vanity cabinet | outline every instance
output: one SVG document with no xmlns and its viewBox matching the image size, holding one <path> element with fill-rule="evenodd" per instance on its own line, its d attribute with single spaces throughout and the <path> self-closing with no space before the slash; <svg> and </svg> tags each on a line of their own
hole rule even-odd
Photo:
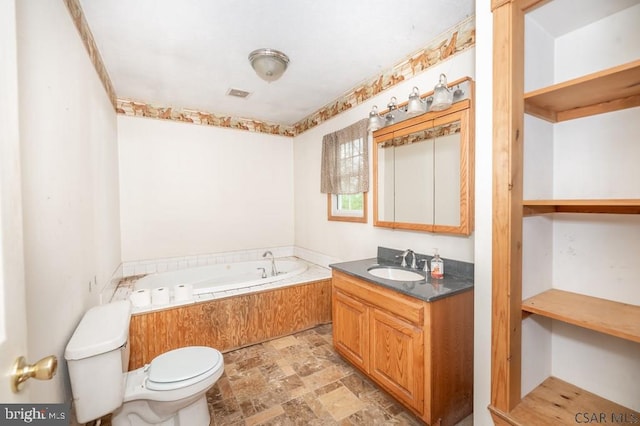
<svg viewBox="0 0 640 426">
<path fill-rule="evenodd" d="M 473 290 L 468 291 L 431 302 L 426 302 L 334 270 L 332 282 L 333 338 L 335 350 L 425 422 L 432 425 L 452 425 L 469 415 L 472 409 L 473 357 Z"/>
<path fill-rule="evenodd" d="M 456 102 L 449 110 L 429 112 L 383 128 L 373 133 L 374 147 L 373 155 L 374 173 L 374 226 L 442 233 L 469 235 L 473 229 L 473 127 L 472 98 Z"/>
</svg>

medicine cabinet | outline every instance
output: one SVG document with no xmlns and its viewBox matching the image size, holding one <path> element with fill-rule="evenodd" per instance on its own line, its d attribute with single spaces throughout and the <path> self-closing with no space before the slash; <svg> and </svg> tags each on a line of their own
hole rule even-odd
<svg viewBox="0 0 640 426">
<path fill-rule="evenodd" d="M 374 226 L 417 231 L 469 235 L 473 229 L 473 128 L 472 97 L 468 96 L 445 111 L 432 111 L 383 128 L 373 133 L 374 146 L 373 153 L 374 175 Z"/>
</svg>

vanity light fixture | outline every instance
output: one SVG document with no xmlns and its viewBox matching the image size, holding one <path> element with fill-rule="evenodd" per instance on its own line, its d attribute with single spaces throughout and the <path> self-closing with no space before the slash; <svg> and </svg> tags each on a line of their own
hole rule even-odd
<svg viewBox="0 0 640 426">
<path fill-rule="evenodd" d="M 275 49 L 261 48 L 250 53 L 248 58 L 257 75 L 264 80 L 268 82 L 274 81 L 280 78 L 288 67 L 289 57 L 285 54 Z"/>
<path fill-rule="evenodd" d="M 385 123 L 385 119 L 378 114 L 378 108 L 375 104 L 369 114 L 368 131 L 372 132 L 384 127 Z"/>
<path fill-rule="evenodd" d="M 440 111 L 445 110 L 452 106 L 453 102 L 457 102 L 468 97 L 469 93 L 468 89 L 469 85 L 469 81 L 463 81 L 455 86 L 455 90 L 447 86 L 446 74 L 440 74 L 438 83 L 434 88 L 433 95 L 425 98 L 421 97 L 419 91 L 419 87 L 413 87 L 412 91 L 409 96 L 406 104 L 398 108 L 396 96 L 393 96 L 387 106 L 386 114 L 382 117 L 378 112 L 377 106 L 373 107 L 369 115 L 368 131 L 372 132 L 389 125 L 403 121 L 408 118 L 420 115 L 429 111 Z"/>
<path fill-rule="evenodd" d="M 406 109 L 407 116 L 415 116 L 427 112 L 429 106 L 429 102 L 433 100 L 430 96 L 427 100 L 422 99 L 420 96 L 418 87 L 413 87 L 412 92 L 409 96 L 409 98 Z"/>
<path fill-rule="evenodd" d="M 447 82 L 445 74 L 440 74 L 439 82 L 434 88 L 433 99 L 433 103 L 431 106 L 431 110 L 439 111 L 444 110 L 452 106 L 453 100 L 453 94 L 451 90 L 447 87 Z"/>
<path fill-rule="evenodd" d="M 397 99 L 394 95 L 387 106 L 388 110 L 387 114 L 385 116 L 385 125 L 390 125 L 395 123 L 396 121 L 397 107 Z"/>
</svg>

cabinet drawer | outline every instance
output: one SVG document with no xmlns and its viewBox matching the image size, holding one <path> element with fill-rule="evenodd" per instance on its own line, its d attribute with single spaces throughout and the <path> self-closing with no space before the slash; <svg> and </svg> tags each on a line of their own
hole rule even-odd
<svg viewBox="0 0 640 426">
<path fill-rule="evenodd" d="M 426 303 L 421 301 L 374 284 L 370 284 L 348 275 L 334 270 L 333 275 L 333 284 L 334 288 L 339 289 L 365 302 L 379 307 L 416 325 L 422 326 L 424 322 Z"/>
</svg>

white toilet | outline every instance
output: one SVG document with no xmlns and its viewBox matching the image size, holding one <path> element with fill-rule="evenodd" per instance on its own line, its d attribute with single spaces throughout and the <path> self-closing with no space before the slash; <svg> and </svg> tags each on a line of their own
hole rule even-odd
<svg viewBox="0 0 640 426">
<path fill-rule="evenodd" d="M 67 345 L 65 355 L 67 361 L 77 419 L 82 424 L 113 412 L 112 426 L 143 426 L 151 425 L 174 426 L 209 426 L 210 419 L 205 392 L 211 388 L 223 373 L 224 365 L 222 354 L 214 348 L 198 346 L 186 347 L 170 351 L 153 359 L 151 363 L 131 372 L 127 372 L 129 357 L 128 334 L 132 307 L 128 300 L 93 307 L 86 312 Z"/>
</svg>

